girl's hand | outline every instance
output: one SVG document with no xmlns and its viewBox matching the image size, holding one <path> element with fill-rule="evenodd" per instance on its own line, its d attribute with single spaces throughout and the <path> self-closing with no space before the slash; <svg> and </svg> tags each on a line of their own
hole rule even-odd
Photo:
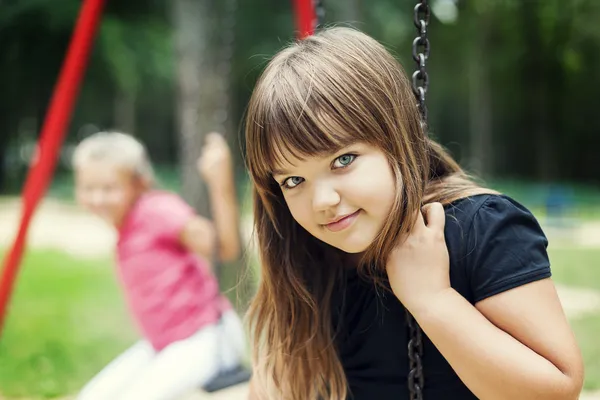
<svg viewBox="0 0 600 400">
<path fill-rule="evenodd" d="M 409 233 L 403 238 L 403 242 L 397 245 L 390 255 L 386 267 L 391 287 L 396 296 L 411 313 L 426 307 L 439 294 L 450 288 L 449 267 L 449 256 L 444 237 L 445 215 L 443 206 L 439 203 L 433 203 L 423 206 L 422 212 L 418 212 L 416 223 Z"/>
<path fill-rule="evenodd" d="M 233 171 L 232 158 L 229 147 L 224 137 L 218 133 L 211 133 L 206 136 L 206 142 L 202 149 L 202 153 L 197 162 L 197 167 L 200 174 L 208 186 L 212 189 L 217 189 L 223 187 L 228 187 L 233 179 Z"/>
</svg>

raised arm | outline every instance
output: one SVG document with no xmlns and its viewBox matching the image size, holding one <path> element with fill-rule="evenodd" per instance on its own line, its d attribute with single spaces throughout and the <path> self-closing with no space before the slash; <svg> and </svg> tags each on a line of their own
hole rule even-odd
<svg viewBox="0 0 600 400">
<path fill-rule="evenodd" d="M 562 309 L 552 282 L 547 276 L 547 262 L 543 240 L 532 217 L 506 202 L 498 201 L 490 210 L 482 211 L 502 218 L 480 220 L 476 242 L 479 250 L 472 250 L 465 261 L 473 266 L 468 272 L 476 297 L 482 297 L 474 306 L 450 286 L 448 253 L 444 239 L 444 209 L 438 204 L 427 207 L 424 219 L 419 215 L 418 221 L 406 240 L 394 250 L 388 262 L 387 270 L 394 293 L 413 315 L 423 330 L 470 390 L 481 400 L 521 399 L 576 400 L 582 388 L 583 370 L 580 352 Z"/>
<path fill-rule="evenodd" d="M 239 214 L 236 196 L 233 163 L 229 148 L 223 136 L 216 133 L 212 133 L 206 136 L 206 143 L 203 149 L 202 154 L 198 161 L 198 168 L 208 187 L 212 212 L 214 231 L 218 245 L 219 257 L 224 261 L 231 261 L 236 259 L 241 251 L 239 231 Z"/>
</svg>

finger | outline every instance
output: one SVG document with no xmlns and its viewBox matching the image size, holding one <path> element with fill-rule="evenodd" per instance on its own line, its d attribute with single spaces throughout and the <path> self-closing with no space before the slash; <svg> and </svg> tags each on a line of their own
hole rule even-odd
<svg viewBox="0 0 600 400">
<path fill-rule="evenodd" d="M 416 215 L 412 229 L 412 231 L 415 231 L 426 227 L 425 221 L 421 210 L 417 210 Z"/>
<path fill-rule="evenodd" d="M 423 213 L 425 218 L 426 224 L 428 228 L 437 229 L 443 230 L 445 225 L 445 211 L 441 203 L 437 202 L 433 203 L 429 203 L 422 207 Z"/>
<path fill-rule="evenodd" d="M 215 132 L 211 132 L 206 135 L 205 140 L 207 144 L 210 143 L 216 143 L 224 140 L 224 138 L 222 134 Z"/>
<path fill-rule="evenodd" d="M 207 157 L 207 153 L 205 147 L 203 147 L 200 151 L 200 155 L 198 156 L 197 161 L 198 163 L 202 163 L 206 158 Z"/>
</svg>

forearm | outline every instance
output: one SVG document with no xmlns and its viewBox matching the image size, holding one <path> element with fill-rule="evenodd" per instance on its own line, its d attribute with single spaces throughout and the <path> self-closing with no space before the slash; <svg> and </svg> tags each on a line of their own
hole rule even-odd
<svg viewBox="0 0 600 400">
<path fill-rule="evenodd" d="M 225 261 L 231 261 L 238 257 L 240 250 L 239 228 L 238 224 L 239 219 L 236 195 L 234 182 L 232 177 L 231 182 L 216 189 L 211 190 L 211 198 L 212 216 L 217 235 L 220 258 Z"/>
<path fill-rule="evenodd" d="M 472 305 L 453 289 L 449 289 L 425 307 L 411 311 L 421 327 L 463 381 L 477 397 L 484 400 L 493 399 L 577 399 L 578 394 L 572 378 L 566 375 L 550 362 L 492 324 Z"/>
</svg>

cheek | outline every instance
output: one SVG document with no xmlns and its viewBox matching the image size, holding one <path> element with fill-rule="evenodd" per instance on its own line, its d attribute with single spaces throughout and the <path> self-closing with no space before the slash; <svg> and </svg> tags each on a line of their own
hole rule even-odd
<svg viewBox="0 0 600 400">
<path fill-rule="evenodd" d="M 77 203 L 81 206 L 88 210 L 93 211 L 97 208 L 102 199 L 101 193 L 97 190 L 92 189 L 88 188 L 87 189 L 83 188 L 76 188 L 75 197 Z"/>
<path fill-rule="evenodd" d="M 111 193 L 110 200 L 110 204 L 121 212 L 128 209 L 132 206 L 135 201 L 137 197 L 133 191 L 129 190 L 125 190 L 119 189 L 121 190 L 115 190 L 114 193 Z"/>
<path fill-rule="evenodd" d="M 348 199 L 356 207 L 364 208 L 372 214 L 383 215 L 387 215 L 393 203 L 396 190 L 395 178 L 390 168 L 385 165 L 380 168 L 371 168 L 362 170 L 348 176 L 344 186 L 349 189 L 347 193 Z"/>
<path fill-rule="evenodd" d="M 284 197 L 290 213 L 296 222 L 309 232 L 313 230 L 314 223 L 311 208 L 310 198 L 302 193 L 291 196 L 289 195 Z"/>
<path fill-rule="evenodd" d="M 80 189 L 81 188 L 76 188 L 75 193 L 75 199 L 78 204 L 84 207 L 89 207 L 89 199 L 84 190 Z"/>
</svg>

